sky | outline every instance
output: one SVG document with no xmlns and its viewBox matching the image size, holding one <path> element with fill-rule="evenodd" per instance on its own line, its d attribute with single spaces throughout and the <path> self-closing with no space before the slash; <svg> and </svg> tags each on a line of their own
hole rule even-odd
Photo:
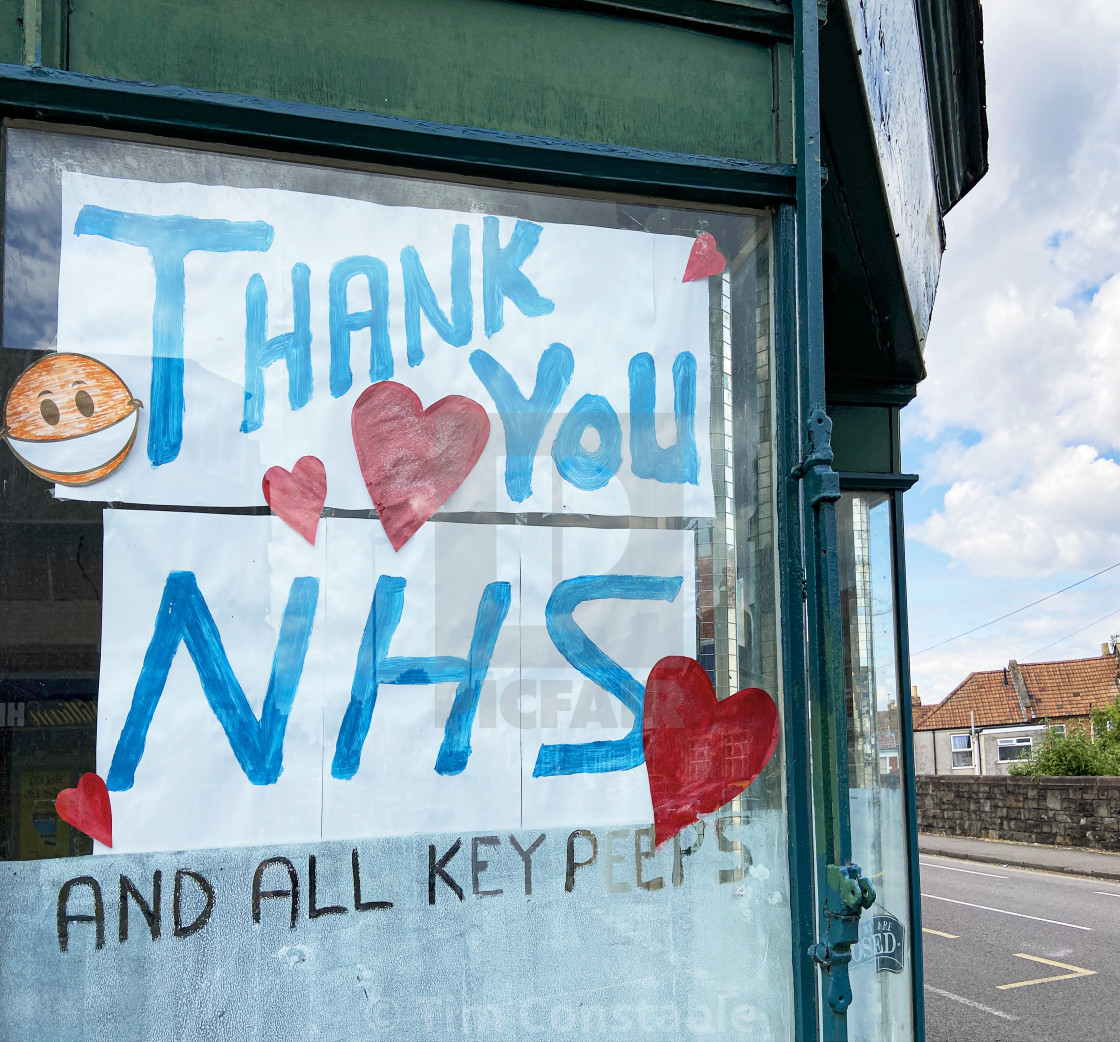
<svg viewBox="0 0 1120 1042">
<path fill-rule="evenodd" d="M 1101 644 L 1120 631 L 1120 566 L 973 634 L 924 650 L 1120 562 L 1120 4 L 1115 0 L 1068 0 L 1059 4 L 983 0 L 990 172 L 946 217 L 947 246 L 925 354 L 928 377 L 902 415 L 903 469 L 922 476 L 905 500 L 912 681 L 925 705 L 940 701 L 973 670 L 1002 668 L 1010 660 L 1047 661 L 1101 654 Z"/>
</svg>

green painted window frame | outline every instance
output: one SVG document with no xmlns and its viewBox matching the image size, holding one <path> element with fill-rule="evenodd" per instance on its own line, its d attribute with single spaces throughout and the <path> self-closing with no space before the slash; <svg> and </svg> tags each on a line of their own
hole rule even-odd
<svg viewBox="0 0 1120 1042">
<path fill-rule="evenodd" d="M 912 705 L 908 694 L 911 690 L 910 658 L 906 583 L 903 496 L 919 479 L 915 474 L 893 473 L 888 474 L 841 472 L 840 487 L 844 491 L 887 492 L 890 497 L 892 564 L 894 571 L 894 613 L 896 621 L 896 661 L 898 665 L 899 705 L 899 739 L 900 771 L 904 788 L 904 808 L 907 818 L 907 841 L 910 876 L 911 956 L 913 971 L 913 991 L 914 1035 L 916 1042 L 925 1041 L 924 990 L 924 964 L 922 944 L 922 919 L 914 754 L 914 725 Z"/>
</svg>

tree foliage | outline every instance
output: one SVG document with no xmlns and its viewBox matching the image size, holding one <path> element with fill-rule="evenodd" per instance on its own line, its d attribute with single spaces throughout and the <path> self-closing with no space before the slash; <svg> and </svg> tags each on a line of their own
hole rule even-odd
<svg viewBox="0 0 1120 1042">
<path fill-rule="evenodd" d="M 1033 747 L 1031 754 L 1011 767 L 1009 773 L 1016 776 L 1120 776 L 1120 695 L 1112 704 L 1091 709 L 1092 729 L 1091 737 L 1080 725 L 1068 726 L 1063 734 L 1051 728 L 1042 740 Z"/>
<path fill-rule="evenodd" d="M 1120 695 L 1111 705 L 1093 708 L 1091 712 L 1092 726 L 1095 743 L 1104 751 L 1112 755 L 1120 754 Z"/>
</svg>

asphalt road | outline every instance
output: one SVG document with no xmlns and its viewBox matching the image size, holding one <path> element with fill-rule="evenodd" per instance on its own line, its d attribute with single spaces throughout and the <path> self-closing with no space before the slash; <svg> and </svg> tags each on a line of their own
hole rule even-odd
<svg viewBox="0 0 1120 1042">
<path fill-rule="evenodd" d="M 1120 883 L 981 864 L 922 854 L 921 869 L 927 1039 L 932 1042 L 1082 1042 L 1120 1039 Z"/>
</svg>

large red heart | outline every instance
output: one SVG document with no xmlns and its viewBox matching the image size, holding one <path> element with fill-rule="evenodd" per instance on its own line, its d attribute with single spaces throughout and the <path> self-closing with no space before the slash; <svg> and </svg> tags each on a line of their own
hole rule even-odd
<svg viewBox="0 0 1120 1042">
<path fill-rule="evenodd" d="M 262 479 L 263 496 L 273 512 L 311 544 L 315 544 L 318 524 L 327 493 L 325 465 L 315 456 L 304 456 L 297 461 L 290 472 L 279 466 L 270 467 Z"/>
<path fill-rule="evenodd" d="M 722 273 L 726 267 L 726 258 L 719 250 L 714 236 L 709 233 L 702 233 L 694 241 L 686 267 L 682 282 L 690 282 Z"/>
<path fill-rule="evenodd" d="M 55 799 L 55 807 L 59 817 L 77 829 L 108 847 L 112 848 L 112 812 L 109 794 L 105 783 L 96 773 L 85 773 L 79 780 L 77 787 L 62 790 Z"/>
<path fill-rule="evenodd" d="M 480 457 L 489 439 L 490 425 L 485 409 L 477 402 L 459 395 L 449 395 L 424 410 L 418 397 L 408 386 L 385 380 L 366 389 L 355 402 L 351 418 L 354 443 L 363 479 L 390 543 L 398 551 L 464 481 Z"/>
<path fill-rule="evenodd" d="M 643 720 L 643 744 L 653 806 L 656 844 L 660 846 L 690 824 L 723 806 L 747 787 L 770 761 L 778 743 L 779 721 L 776 705 L 768 692 L 753 687 L 718 701 L 707 673 L 695 659 L 671 655 L 658 661 L 646 681 Z"/>
</svg>

